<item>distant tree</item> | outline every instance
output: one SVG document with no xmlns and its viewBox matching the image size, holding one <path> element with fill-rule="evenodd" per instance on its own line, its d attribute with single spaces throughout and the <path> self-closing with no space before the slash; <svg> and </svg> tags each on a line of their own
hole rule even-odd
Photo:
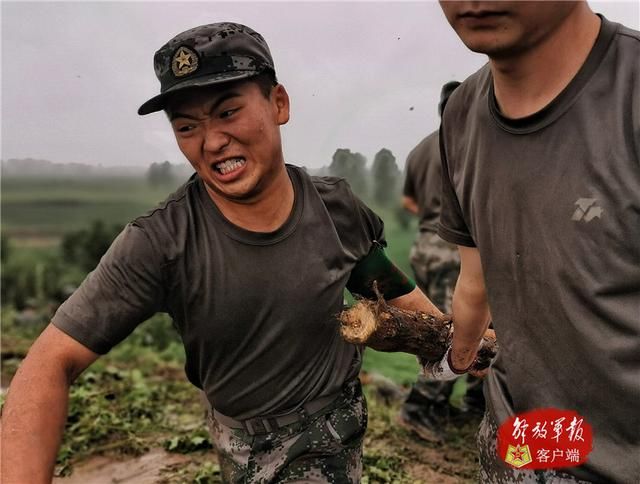
<svg viewBox="0 0 640 484">
<path fill-rule="evenodd" d="M 373 198 L 380 205 L 388 207 L 392 206 L 399 196 L 398 192 L 400 176 L 400 171 L 396 163 L 396 159 L 390 150 L 383 148 L 375 155 L 371 171 L 373 182 Z"/>
<path fill-rule="evenodd" d="M 94 269 L 117 235 L 122 230 L 122 226 L 116 225 L 109 227 L 106 226 L 103 221 L 98 220 L 93 222 L 89 229 L 82 230 L 65 234 L 62 240 L 61 247 L 63 259 L 66 263 L 74 264 L 80 267 L 85 271 L 89 271 Z"/>
<path fill-rule="evenodd" d="M 353 153 L 348 149 L 337 149 L 333 156 L 332 161 L 329 167 L 329 173 L 334 176 L 345 178 L 349 183 L 355 193 L 361 197 L 366 197 L 368 192 L 368 185 L 366 163 L 366 158 L 361 153 Z"/>
<path fill-rule="evenodd" d="M 171 185 L 175 180 L 175 175 L 171 164 L 168 160 L 161 163 L 152 163 L 149 167 L 147 173 L 147 181 L 153 186 Z"/>
</svg>

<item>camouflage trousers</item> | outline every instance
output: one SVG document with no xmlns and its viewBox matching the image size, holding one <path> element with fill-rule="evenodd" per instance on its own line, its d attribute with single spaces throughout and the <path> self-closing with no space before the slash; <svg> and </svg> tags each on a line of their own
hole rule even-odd
<svg viewBox="0 0 640 484">
<path fill-rule="evenodd" d="M 367 423 L 367 406 L 358 380 L 357 380 L 346 385 L 344 392 L 330 407 L 310 416 L 307 422 L 297 422 L 268 433 L 249 435 L 245 430 L 226 427 L 209 415 L 209 426 L 211 435 L 218 454 L 223 483 L 360 483 L 362 471 L 362 446 Z"/>
<path fill-rule="evenodd" d="M 451 301 L 460 266 L 459 255 L 456 246 L 441 239 L 436 233 L 428 231 L 420 231 L 417 236 L 410 251 L 410 261 L 418 286 L 432 301 L 437 307 L 446 313 L 451 313 Z"/>
<path fill-rule="evenodd" d="M 479 475 L 479 482 L 491 484 L 588 484 L 587 480 L 583 481 L 563 472 L 552 470 L 528 470 L 516 469 L 507 465 L 497 454 L 497 436 L 498 426 L 490 410 L 487 409 L 478 431 L 477 440 L 480 464 Z"/>
</svg>

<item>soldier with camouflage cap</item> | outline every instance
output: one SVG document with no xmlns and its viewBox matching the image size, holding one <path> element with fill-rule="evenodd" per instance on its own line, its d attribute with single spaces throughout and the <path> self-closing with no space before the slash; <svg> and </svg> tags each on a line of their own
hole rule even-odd
<svg viewBox="0 0 640 484">
<path fill-rule="evenodd" d="M 367 422 L 366 408 L 358 379 L 362 350 L 341 340 L 335 315 L 342 309 L 344 287 L 367 298 L 374 295 L 365 281 L 377 279 L 391 305 L 439 313 L 418 288 L 385 262 L 383 222 L 351 192 L 344 179 L 308 176 L 303 169 L 285 164 L 279 128 L 289 120 L 289 98 L 284 87 L 277 83 L 272 57 L 262 36 L 245 26 L 229 22 L 196 27 L 175 37 L 155 54 L 155 69 L 162 91 L 139 108 L 140 115 L 165 110 L 179 146 L 197 173 L 154 210 L 134 220 L 121 232 L 97 267 L 70 298 L 62 304 L 25 359 L 13 381 L 4 410 L 3 472 L 10 483 L 50 481 L 64 424 L 70 383 L 90 364 L 130 334 L 137 325 L 159 310 L 171 315 L 181 335 L 186 351 L 186 373 L 191 382 L 203 390 L 211 407 L 210 429 L 220 455 L 223 477 L 226 482 L 359 482 L 362 468 L 362 441 Z"/>
</svg>

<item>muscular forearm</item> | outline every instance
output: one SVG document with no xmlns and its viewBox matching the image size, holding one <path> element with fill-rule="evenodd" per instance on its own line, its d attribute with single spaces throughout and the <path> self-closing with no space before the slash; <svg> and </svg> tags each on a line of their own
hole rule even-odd
<svg viewBox="0 0 640 484">
<path fill-rule="evenodd" d="M 454 329 L 452 347 L 451 358 L 454 368 L 461 369 L 469 367 L 475 358 L 477 350 L 491 319 L 485 291 L 466 287 L 463 283 L 457 285 L 452 301 L 453 313 L 453 325 Z"/>
<path fill-rule="evenodd" d="M 2 483 L 51 483 L 57 453 L 61 440 L 67 413 L 69 386 L 69 380 L 64 371 L 54 365 L 41 364 L 28 358 L 23 363 L 13 379 L 3 411 L 2 420 Z"/>
<path fill-rule="evenodd" d="M 425 312 L 432 315 L 440 317 L 444 314 L 436 307 L 420 289 L 416 287 L 409 293 L 399 297 L 392 299 L 388 301 L 389 304 L 402 309 Z"/>
</svg>

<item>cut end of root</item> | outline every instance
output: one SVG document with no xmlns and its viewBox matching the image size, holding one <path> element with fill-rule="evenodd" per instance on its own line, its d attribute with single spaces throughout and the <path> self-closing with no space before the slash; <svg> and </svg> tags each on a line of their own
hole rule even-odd
<svg viewBox="0 0 640 484">
<path fill-rule="evenodd" d="M 349 309 L 342 312 L 340 316 L 341 326 L 340 330 L 343 338 L 348 342 L 355 344 L 365 344 L 377 327 L 376 318 L 371 305 L 364 301 L 360 301 Z"/>
</svg>

